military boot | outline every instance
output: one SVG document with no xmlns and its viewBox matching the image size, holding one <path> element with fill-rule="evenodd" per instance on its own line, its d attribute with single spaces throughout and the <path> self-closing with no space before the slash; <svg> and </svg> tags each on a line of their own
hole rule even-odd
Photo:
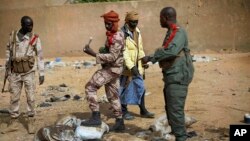
<svg viewBox="0 0 250 141">
<path fill-rule="evenodd" d="M 154 113 L 149 112 L 146 108 L 145 105 L 145 100 L 144 95 L 145 95 L 144 93 L 141 99 L 141 102 L 139 106 L 140 110 L 140 113 L 141 117 L 148 118 L 154 118 Z"/>
<path fill-rule="evenodd" d="M 116 118 L 115 124 L 110 130 L 110 131 L 115 132 L 121 132 L 125 130 L 125 127 L 123 118 Z"/>
<path fill-rule="evenodd" d="M 92 117 L 89 119 L 82 122 L 81 121 L 81 126 L 100 126 L 102 122 L 100 116 L 100 112 L 96 111 L 92 112 Z"/>
<path fill-rule="evenodd" d="M 127 105 L 125 104 L 121 104 L 122 110 L 123 116 L 122 114 L 123 119 L 128 120 L 133 120 L 134 118 L 134 116 L 129 113 L 127 109 Z"/>
</svg>

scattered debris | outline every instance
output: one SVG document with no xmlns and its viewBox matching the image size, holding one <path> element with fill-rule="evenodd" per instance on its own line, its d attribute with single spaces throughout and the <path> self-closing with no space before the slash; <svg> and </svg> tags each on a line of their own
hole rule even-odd
<svg viewBox="0 0 250 141">
<path fill-rule="evenodd" d="M 106 123 L 102 122 L 101 126 L 95 127 L 93 127 L 81 126 L 80 123 L 85 120 L 83 120 L 79 119 L 74 116 L 67 116 L 58 120 L 55 124 L 55 125 L 43 127 L 35 134 L 34 141 L 41 141 L 45 139 L 50 140 L 48 139 L 61 140 L 79 141 L 86 140 L 97 139 L 101 139 L 104 133 L 110 132 L 109 131 L 109 127 Z"/>
<path fill-rule="evenodd" d="M 3 114 L 10 114 L 9 110 L 7 109 L 0 109 L 0 113 Z"/>
<path fill-rule="evenodd" d="M 96 65 L 96 62 L 94 61 L 76 61 L 73 63 L 73 67 L 76 69 L 78 69 L 85 68 L 83 69 L 90 68 Z"/>
<path fill-rule="evenodd" d="M 62 59 L 60 57 L 56 57 L 58 58 L 55 58 L 55 62 L 61 62 Z"/>
<path fill-rule="evenodd" d="M 152 93 L 150 92 L 146 92 L 145 95 L 146 96 L 150 95 Z"/>
<path fill-rule="evenodd" d="M 192 57 L 192 61 L 195 62 L 205 62 L 218 61 L 219 59 L 214 57 L 204 56 L 193 55 Z"/>
<path fill-rule="evenodd" d="M 69 91 L 69 88 L 65 87 L 59 87 L 57 90 L 60 92 L 65 92 Z"/>
<path fill-rule="evenodd" d="M 222 50 L 221 48 L 219 52 L 222 53 L 234 53 L 238 52 L 238 50 L 234 48 L 229 48 L 231 49 L 227 48 L 229 49 L 223 48 Z"/>
<path fill-rule="evenodd" d="M 69 115 L 70 116 L 65 116 L 61 118 L 55 122 L 55 125 L 65 125 L 75 128 L 78 126 L 80 126 L 81 120 L 76 118 L 77 117 L 73 116 Z"/>
<path fill-rule="evenodd" d="M 73 100 L 80 100 L 82 98 L 78 95 L 75 95 L 73 98 Z"/>
<path fill-rule="evenodd" d="M 58 86 L 62 87 L 69 87 L 65 84 L 63 83 Z"/>
<path fill-rule="evenodd" d="M 244 116 L 244 122 L 248 124 L 250 124 L 250 113 L 246 113 Z"/>
<path fill-rule="evenodd" d="M 55 85 L 51 85 L 46 88 L 46 90 L 45 90 L 40 94 L 43 96 L 54 95 L 59 93 L 63 93 L 65 96 L 66 92 L 69 92 L 70 91 L 69 87 L 65 84 L 64 83 L 62 84 L 58 85 L 60 86 Z"/>
<path fill-rule="evenodd" d="M 92 61 L 85 61 L 84 60 L 83 65 L 85 69 L 87 68 L 90 68 L 96 65 L 96 62 Z"/>
<path fill-rule="evenodd" d="M 109 131 L 109 126 L 105 123 L 103 121 L 100 127 L 92 127 L 82 126 L 78 126 L 75 131 L 75 135 L 76 137 L 81 139 L 82 140 L 98 139 L 101 139 L 104 133 L 110 132 Z"/>
<path fill-rule="evenodd" d="M 145 139 L 149 138 L 149 136 L 152 132 L 150 130 L 146 130 L 146 131 L 137 132 L 135 135 L 136 137 Z"/>
<path fill-rule="evenodd" d="M 49 61 L 45 62 L 45 68 L 47 69 L 51 69 L 55 67 L 65 67 L 66 65 L 66 63 L 61 61 L 61 59 L 60 58 L 56 58 L 55 61 Z"/>
<path fill-rule="evenodd" d="M 83 61 L 75 61 L 73 65 L 74 68 L 77 69 L 81 69 L 83 65 Z"/>
<path fill-rule="evenodd" d="M 48 96 L 49 95 L 47 91 L 43 91 L 43 93 L 42 91 L 40 95 L 43 96 Z"/>
<path fill-rule="evenodd" d="M 157 119 L 151 126 L 150 124 L 149 130 L 152 131 L 153 136 L 154 136 L 160 139 L 170 140 L 174 140 L 174 136 L 170 134 L 171 132 L 171 127 L 168 122 L 168 120 L 166 116 L 167 115 L 163 115 Z M 189 116 L 185 116 L 185 123 L 186 127 L 188 127 L 193 124 L 197 122 L 198 121 L 194 118 Z"/>
<path fill-rule="evenodd" d="M 46 141 L 44 140 L 49 141 L 73 141 L 74 139 L 74 130 L 73 128 L 66 125 L 55 125 L 57 126 L 51 125 L 53 126 L 48 126 L 40 128 L 36 133 L 34 137 L 34 140 L 32 141 Z"/>
<path fill-rule="evenodd" d="M 52 102 L 65 101 L 71 98 L 71 96 L 67 94 L 68 95 L 65 95 L 61 97 L 52 96 L 50 99 L 44 100 L 47 102 Z"/>
<path fill-rule="evenodd" d="M 40 107 L 48 107 L 52 106 L 52 104 L 47 102 L 42 102 L 42 103 L 37 106 Z"/>
<path fill-rule="evenodd" d="M 190 138 L 198 136 L 196 132 L 194 131 L 189 131 L 191 132 L 187 132 L 188 139 L 189 138 Z"/>
<path fill-rule="evenodd" d="M 50 85 L 41 92 L 41 95 L 46 97 L 46 98 L 45 102 L 44 102 L 37 106 L 40 107 L 47 107 L 52 105 L 48 104 L 48 102 L 53 102 L 66 101 L 71 99 L 72 98 L 74 100 L 78 100 L 82 99 L 82 97 L 76 94 L 73 94 L 76 92 L 72 92 L 72 90 L 64 83 L 57 85 Z"/>
</svg>

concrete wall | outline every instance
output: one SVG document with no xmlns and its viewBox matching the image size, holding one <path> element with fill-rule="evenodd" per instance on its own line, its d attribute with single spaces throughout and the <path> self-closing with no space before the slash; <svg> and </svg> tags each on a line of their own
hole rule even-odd
<svg viewBox="0 0 250 141">
<path fill-rule="evenodd" d="M 58 6 L 63 5 L 69 3 L 70 0 L 0 0 L 0 10 L 13 10 L 20 9 L 35 8 L 49 6 Z"/>
<path fill-rule="evenodd" d="M 116 11 L 120 14 L 120 25 L 123 25 L 125 13 L 131 10 L 137 10 L 140 14 L 139 26 L 141 29 L 146 53 L 152 53 L 156 48 L 161 46 L 166 30 L 160 27 L 159 20 L 159 13 L 162 8 L 166 6 L 172 6 L 176 8 L 179 22 L 187 30 L 189 37 L 190 48 L 195 51 L 201 51 L 206 49 L 219 50 L 223 48 L 228 49 L 236 49 L 242 51 L 250 51 L 250 0 L 162 0 L 138 1 L 111 3 L 76 4 L 72 5 L 68 4 L 64 5 L 65 1 L 47 0 L 0 0 L 0 37 L 0 56 L 2 59 L 5 55 L 5 46 L 8 39 L 8 35 L 12 29 L 20 29 L 20 18 L 24 15 L 28 15 L 32 17 L 34 21 L 34 31 L 40 35 L 44 50 L 45 57 L 60 56 L 71 56 L 82 55 L 82 48 L 91 35 L 94 39 L 90 46 L 97 50 L 105 42 L 105 31 L 103 19 L 99 16 L 112 9 Z"/>
</svg>

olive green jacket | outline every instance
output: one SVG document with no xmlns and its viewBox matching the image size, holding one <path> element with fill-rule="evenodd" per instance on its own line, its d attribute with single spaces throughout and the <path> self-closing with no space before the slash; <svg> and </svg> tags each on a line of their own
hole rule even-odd
<svg viewBox="0 0 250 141">
<path fill-rule="evenodd" d="M 186 32 L 183 28 L 179 27 L 178 26 L 178 30 L 175 35 L 175 36 L 171 42 L 169 44 L 167 48 L 163 48 L 163 47 L 156 50 L 155 52 L 151 57 L 152 64 L 161 61 L 167 61 L 169 57 L 170 58 L 176 58 L 170 68 L 163 68 L 163 74 L 164 78 L 163 79 L 166 84 L 180 84 L 187 85 L 191 82 L 193 77 L 194 69 L 190 53 L 190 51 L 188 48 L 188 40 Z M 163 46 L 171 34 L 172 30 L 170 29 L 167 33 L 167 34 L 164 40 L 163 44 Z M 179 54 L 184 54 L 182 55 Z"/>
</svg>

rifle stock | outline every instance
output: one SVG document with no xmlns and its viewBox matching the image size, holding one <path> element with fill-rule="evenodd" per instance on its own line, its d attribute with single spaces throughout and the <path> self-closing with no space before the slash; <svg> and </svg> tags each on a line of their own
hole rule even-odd
<svg viewBox="0 0 250 141">
<path fill-rule="evenodd" d="M 4 84 L 3 83 L 2 93 L 6 92 L 4 90 L 6 82 L 8 76 L 6 76 L 7 71 L 5 71 Z M 8 75 L 8 74 L 7 73 L 7 75 Z"/>
<path fill-rule="evenodd" d="M 5 71 L 4 82 L 2 90 L 2 93 L 6 92 L 5 89 L 6 81 L 9 76 L 9 72 L 12 72 L 12 50 L 10 50 L 10 54 L 9 59 L 6 66 Z"/>
</svg>

